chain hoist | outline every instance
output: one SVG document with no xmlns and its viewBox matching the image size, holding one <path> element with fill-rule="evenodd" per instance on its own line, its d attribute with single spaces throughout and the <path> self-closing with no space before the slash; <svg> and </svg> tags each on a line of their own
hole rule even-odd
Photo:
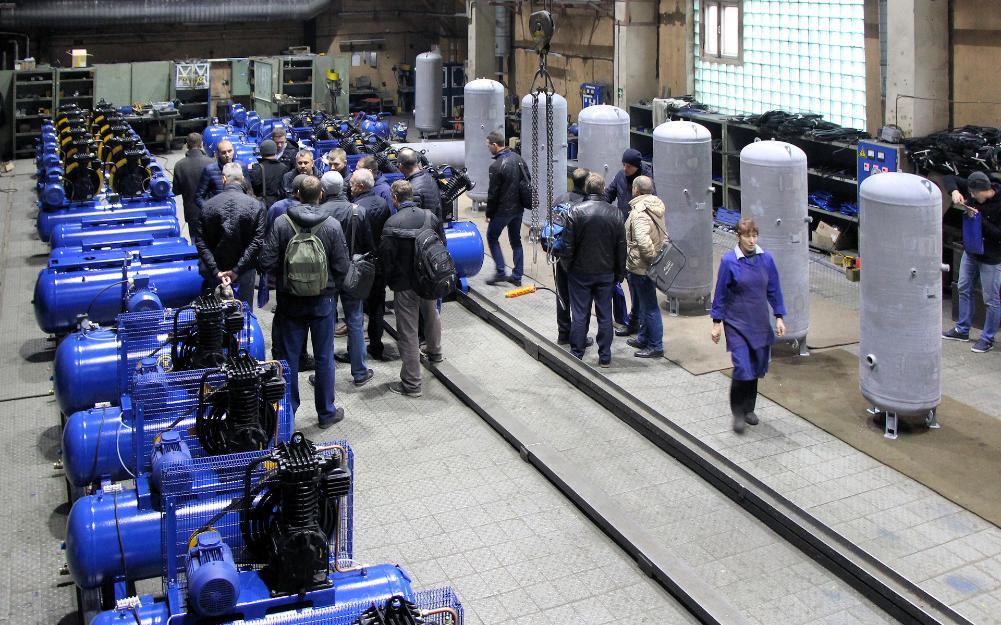
<svg viewBox="0 0 1001 625">
<path fill-rule="evenodd" d="M 553 102 L 555 87 L 547 65 L 551 42 L 555 31 L 555 23 L 552 13 L 548 10 L 544 9 L 531 14 L 529 21 L 529 27 L 539 59 L 538 68 L 533 78 L 531 93 L 532 99 L 532 126 L 531 151 L 532 156 L 531 213 L 529 240 L 533 245 L 533 262 L 537 262 L 538 248 L 541 232 L 539 214 L 540 198 L 538 185 L 540 149 L 538 129 L 539 123 L 539 106 L 540 96 L 544 96 L 546 109 L 545 129 L 546 135 L 545 153 L 547 190 L 546 195 L 547 219 L 551 220 L 552 216 L 553 186 L 554 176 L 553 170 L 552 145 L 554 135 Z"/>
</svg>

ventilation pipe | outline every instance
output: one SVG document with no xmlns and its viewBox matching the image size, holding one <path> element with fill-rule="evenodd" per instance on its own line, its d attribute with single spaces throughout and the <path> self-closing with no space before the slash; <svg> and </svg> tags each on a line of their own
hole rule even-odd
<svg viewBox="0 0 1001 625">
<path fill-rule="evenodd" d="M 242 0 L 238 2 L 210 2 L 192 0 L 96 0 L 85 2 L 75 0 L 43 0 L 39 2 L 0 5 L 0 27 L 16 29 L 44 27 L 91 27 L 125 25 L 228 23 L 254 21 L 302 21 L 311 19 L 331 5 L 331 0 Z"/>
</svg>

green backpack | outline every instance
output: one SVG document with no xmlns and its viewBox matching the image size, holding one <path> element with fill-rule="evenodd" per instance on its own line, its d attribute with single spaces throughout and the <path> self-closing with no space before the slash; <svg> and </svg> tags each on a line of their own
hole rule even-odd
<svg viewBox="0 0 1001 625">
<path fill-rule="evenodd" d="M 316 234 L 327 220 L 309 229 L 300 228 L 287 213 L 285 216 L 295 233 L 287 246 L 285 256 L 285 283 L 289 293 L 298 296 L 316 296 L 321 294 L 327 286 L 328 278 L 327 254 L 323 243 Z"/>
</svg>

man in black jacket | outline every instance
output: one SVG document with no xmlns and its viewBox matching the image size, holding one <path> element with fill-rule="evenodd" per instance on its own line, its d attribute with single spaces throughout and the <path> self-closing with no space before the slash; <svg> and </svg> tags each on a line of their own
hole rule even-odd
<svg viewBox="0 0 1001 625">
<path fill-rule="evenodd" d="M 525 208 L 521 200 L 521 189 L 523 175 L 527 170 L 520 155 L 514 153 L 505 145 L 503 133 L 492 131 L 486 137 L 487 146 L 494 158 L 489 168 L 489 184 L 485 214 L 488 222 L 486 237 L 496 268 L 494 276 L 485 282 L 489 285 L 505 282 L 521 287 L 523 271 L 523 249 L 521 239 L 521 231 L 522 219 Z M 501 234 L 506 227 L 508 231 L 508 237 L 513 253 L 513 268 L 510 276 L 505 275 L 505 262 L 499 240 Z"/>
<path fill-rule="evenodd" d="M 207 156 L 203 148 L 203 139 L 200 133 L 190 133 L 186 140 L 187 151 L 184 158 L 174 164 L 172 186 L 175 195 L 182 196 L 184 217 L 190 235 L 191 225 L 197 213 L 197 207 L 195 203 L 195 195 L 202 173 L 206 166 L 212 163 L 212 158 Z"/>
<path fill-rule="evenodd" d="M 298 144 L 294 141 L 289 139 L 285 128 L 281 126 L 277 126 L 272 129 L 272 139 L 276 145 L 276 158 L 285 165 L 287 170 L 291 170 L 295 168 L 295 159 L 299 149 Z"/>
<path fill-rule="evenodd" d="M 441 221 L 442 215 L 441 197 L 437 182 L 427 170 L 421 168 L 418 155 L 413 149 L 405 148 L 398 151 L 398 167 L 412 187 L 413 199 L 420 207 L 430 211 Z"/>
<path fill-rule="evenodd" d="M 312 150 L 302 149 L 295 155 L 294 168 L 284 174 L 282 181 L 283 197 L 291 197 L 293 190 L 293 183 L 295 178 L 299 175 L 309 175 L 320 178 L 321 174 L 315 166 Z"/>
<path fill-rule="evenodd" d="M 329 216 L 338 221 L 348 244 L 350 256 L 373 252 L 373 245 L 371 233 L 363 207 L 350 202 L 344 193 L 342 176 L 337 172 L 328 170 L 321 178 L 321 188 L 325 201 L 318 207 L 318 212 Z M 364 323 L 363 300 L 351 298 L 346 293 L 339 293 L 347 330 L 348 348 L 346 353 L 334 354 L 335 362 L 350 363 L 355 387 L 362 387 L 373 377 L 373 372 L 367 365 L 364 337 Z"/>
<path fill-rule="evenodd" d="M 237 297 L 246 303 L 249 310 L 253 308 L 253 290 L 255 278 L 254 261 L 263 243 L 265 227 L 265 210 L 260 200 L 245 194 L 243 190 L 243 171 L 238 163 L 228 163 L 222 168 L 224 191 L 206 201 L 198 218 L 192 235 L 200 258 L 199 269 L 203 279 L 203 289 L 213 288 L 221 283 L 233 283 Z"/>
<path fill-rule="evenodd" d="M 604 199 L 604 181 L 600 175 L 591 172 L 585 182 L 586 197 L 570 211 L 566 221 L 561 250 L 561 261 L 567 269 L 572 313 L 570 339 L 571 353 L 582 360 L 586 344 L 586 335 L 592 303 L 596 311 L 598 326 L 597 338 L 600 367 L 609 367 L 611 362 L 612 322 L 612 288 L 625 277 L 626 269 L 625 233 L 619 211 Z"/>
<path fill-rule="evenodd" d="M 216 151 L 216 159 L 206 165 L 201 174 L 195 195 L 194 202 L 199 212 L 206 201 L 212 197 L 223 191 L 224 185 L 222 174 L 222 169 L 225 164 L 233 162 L 235 153 L 232 143 L 228 140 L 224 139 L 217 144 Z M 245 194 L 252 194 L 252 189 L 248 180 L 246 169 L 240 164 L 244 177 L 240 184 Z"/>
<path fill-rule="evenodd" d="M 568 277 L 562 263 L 555 263 L 553 267 L 557 296 L 557 325 L 558 333 L 557 342 L 560 346 L 570 344 L 571 312 Z M 584 200 L 586 194 L 584 190 L 585 181 L 590 173 L 589 169 L 577 167 L 572 173 L 571 177 L 574 189 L 561 195 L 554 199 L 554 207 L 572 207 Z M 587 340 L 589 346 L 592 341 L 589 336 Z"/>
<path fill-rule="evenodd" d="M 261 142 L 259 163 L 250 168 L 249 177 L 254 193 L 264 201 L 266 208 L 270 208 L 273 204 L 285 196 L 285 191 L 283 185 L 283 179 L 288 170 L 283 162 L 278 160 L 276 143 L 269 139 Z"/>
<path fill-rule="evenodd" d="M 334 339 L 333 333 L 336 314 L 335 300 L 338 288 L 347 272 L 349 263 L 347 245 L 339 224 L 317 210 L 321 192 L 319 179 L 310 176 L 303 181 L 299 190 L 300 204 L 290 207 L 285 215 L 276 221 L 262 247 L 258 269 L 276 274 L 276 289 L 277 307 L 274 319 L 273 340 L 279 340 L 291 372 L 291 396 L 293 412 L 299 408 L 298 364 L 304 348 L 307 333 L 311 335 L 316 363 L 315 404 L 321 428 L 326 428 L 344 419 L 344 408 L 335 406 L 333 345 Z M 285 254 L 289 243 L 296 233 L 293 223 L 301 230 L 318 228 L 314 233 L 322 242 L 327 258 L 328 279 L 326 287 L 319 296 L 297 296 L 288 291 L 285 273 Z"/>
<path fill-rule="evenodd" d="M 413 289 L 415 284 L 414 265 L 415 246 L 413 237 L 402 237 L 391 234 L 393 230 L 415 230 L 423 228 L 427 224 L 437 232 L 441 241 L 445 241 L 442 222 L 433 214 L 426 220 L 429 211 L 421 209 L 413 200 L 413 189 L 409 182 L 399 179 L 390 186 L 398 212 L 386 221 L 380 244 L 379 259 L 387 284 L 395 293 L 394 305 L 398 335 L 397 343 L 402 362 L 400 382 L 390 384 L 389 389 L 393 392 L 413 397 L 420 397 L 422 383 L 418 331 L 418 319 L 423 317 L 424 333 L 428 360 L 439 363 L 443 358 L 441 351 L 441 322 L 435 300 L 420 298 Z"/>
<path fill-rule="evenodd" d="M 364 208 L 373 242 L 373 248 L 377 251 L 380 245 L 383 227 L 390 215 L 390 211 L 385 200 L 374 192 L 375 179 L 370 169 L 360 166 L 351 176 L 352 197 L 357 204 Z M 383 325 L 385 310 L 386 282 L 381 270 L 377 263 L 377 271 L 370 295 L 365 305 L 368 315 L 368 334 L 369 342 L 367 350 L 368 355 L 377 360 L 385 360 L 384 349 L 382 339 L 384 330 Z"/>
<path fill-rule="evenodd" d="M 974 172 L 966 179 L 953 176 L 945 176 L 943 182 L 946 192 L 950 194 L 953 203 L 965 209 L 964 220 L 980 218 L 980 241 L 967 241 L 964 227 L 964 248 L 983 248 L 981 253 L 964 252 L 959 269 L 958 289 L 959 293 L 959 315 L 954 328 L 942 334 L 945 339 L 968 341 L 974 313 L 973 292 L 978 276 L 981 283 L 982 296 L 987 308 L 985 322 L 979 339 L 970 349 L 976 353 L 984 353 L 992 349 L 1001 320 L 1001 185 L 994 182 L 983 172 Z"/>
</svg>

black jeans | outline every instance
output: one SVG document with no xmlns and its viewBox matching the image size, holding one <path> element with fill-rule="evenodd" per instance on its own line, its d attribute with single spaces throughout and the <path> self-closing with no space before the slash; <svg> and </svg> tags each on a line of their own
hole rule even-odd
<svg viewBox="0 0 1001 625">
<path fill-rule="evenodd" d="M 611 356 L 610 349 L 613 335 L 612 324 L 612 296 L 614 284 L 614 274 L 595 274 L 570 272 L 568 276 L 571 305 L 571 316 L 572 320 L 570 336 L 571 344 L 571 353 L 578 358 L 582 358 L 585 349 L 592 304 L 594 305 L 597 318 L 598 330 L 596 338 L 600 363 L 610 362 Z"/>
<path fill-rule="evenodd" d="M 369 339 L 368 353 L 377 359 L 383 355 L 384 348 L 382 340 L 384 329 L 386 286 L 384 278 L 380 273 L 375 278 L 370 294 L 365 304 L 369 318 L 367 332 Z"/>
<path fill-rule="evenodd" d="M 557 294 L 557 307 L 556 311 L 558 332 L 558 340 L 569 340 L 571 328 L 571 308 L 568 275 L 566 271 L 559 262 L 554 265 L 554 276 Z"/>
</svg>

